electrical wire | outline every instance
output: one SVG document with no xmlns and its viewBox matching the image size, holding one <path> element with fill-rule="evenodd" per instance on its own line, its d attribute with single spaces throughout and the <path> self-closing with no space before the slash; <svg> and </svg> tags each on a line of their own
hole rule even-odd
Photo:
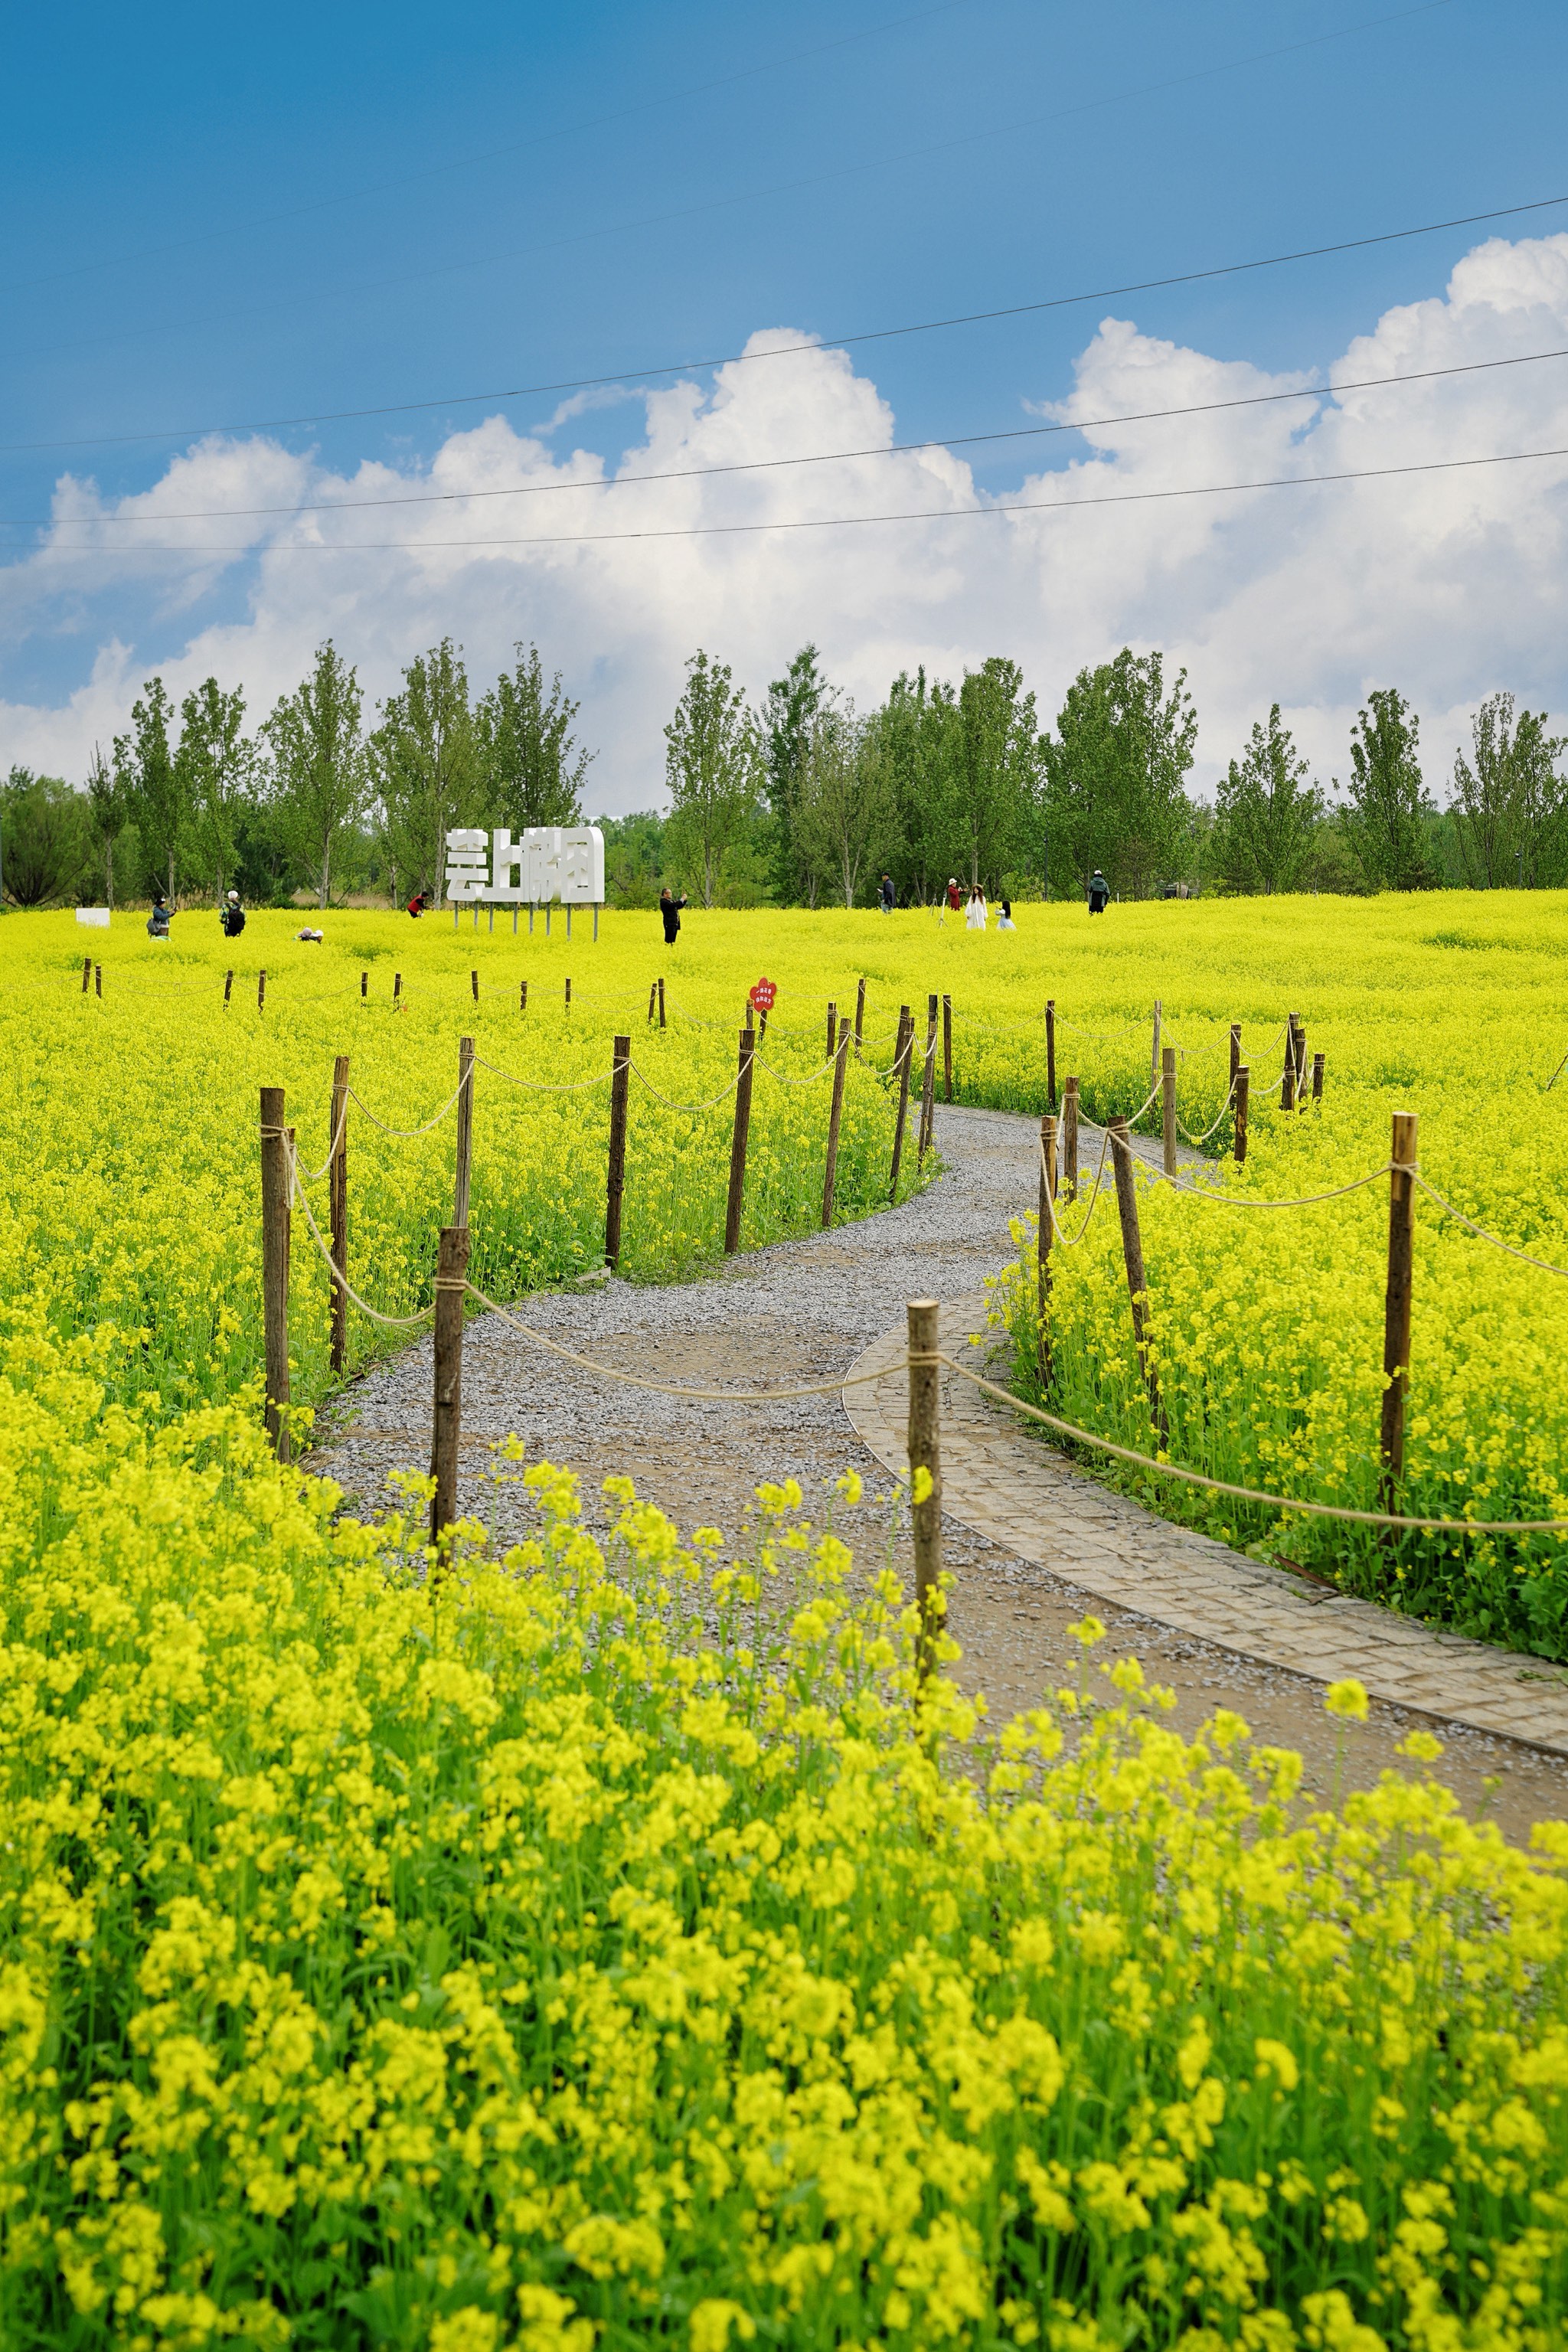
<svg viewBox="0 0 1568 2352">
<path fill-rule="evenodd" d="M 1568 358 L 1568 345 L 1552 350 L 1436 369 L 1321 384 L 1224 400 L 976 434 L 928 436 L 920 440 L 721 465 L 477 489 L 414 492 L 374 499 L 316 499 L 295 504 L 219 509 L 165 509 L 142 514 L 120 513 L 63 518 L 94 524 L 143 526 L 194 520 L 238 519 L 352 511 L 574 492 L 616 490 L 643 485 L 765 472 L 942 449 L 946 450 L 1093 431 L 1151 421 L 1167 421 L 1300 400 L 1336 399 L 1344 393 L 1379 389 Z M 43 528 L 63 520 L 53 516 L 0 518 L 0 528 Z"/>
<path fill-rule="evenodd" d="M 319 410 L 287 416 L 0 445 L 0 455 L 200 438 L 207 435 L 274 431 L 412 414 L 621 385 L 637 379 L 764 362 L 1033 315 L 1142 293 L 1203 283 L 1521 216 L 1568 205 L 1568 193 L 1555 196 L 1228 264 L 1212 266 L 978 311 L 951 315 L 885 328 L 813 337 L 763 352 L 743 352 L 643 365 L 610 373 L 408 402 L 379 404 L 336 411 Z"/>
<path fill-rule="evenodd" d="M 1568 446 L 1316 474 L 1091 495 L 1086 498 L 999 501 L 994 505 L 889 511 L 868 515 L 776 520 L 752 522 L 454 540 L 415 539 L 386 542 L 332 541 L 278 541 L 229 546 L 201 542 L 168 547 L 127 546 L 121 552 L 130 561 L 152 554 L 197 558 L 214 555 L 323 553 L 376 551 L 416 556 L 435 551 L 619 543 L 851 528 L 920 520 L 991 519 L 1023 513 L 1064 513 L 1087 509 L 1279 489 L 1331 486 L 1373 479 L 1403 478 L 1568 457 Z M 108 552 L 95 542 L 50 541 L 35 551 L 37 555 Z"/>
</svg>

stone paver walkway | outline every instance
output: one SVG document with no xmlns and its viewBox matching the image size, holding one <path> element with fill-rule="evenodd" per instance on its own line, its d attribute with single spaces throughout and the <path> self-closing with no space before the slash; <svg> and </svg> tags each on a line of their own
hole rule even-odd
<svg viewBox="0 0 1568 2352">
<path fill-rule="evenodd" d="M 1030 1433 L 1018 1417 L 944 1368 L 942 1387 L 941 1463 L 943 1514 L 1097 1597 L 1226 1650 L 1322 1681 L 1355 1677 L 1373 1696 L 1408 1709 L 1568 1756 L 1568 1679 L 1546 1664 L 1419 1624 L 1252 1560 L 1219 1542 L 1158 1518 L 1132 1500 L 1105 1489 Z M 900 1325 L 875 1340 L 849 1369 L 857 1375 L 888 1366 L 886 1379 L 844 1388 L 844 1408 L 867 1449 L 891 1470 L 906 1469 L 906 1330 Z M 987 1301 L 978 1292 L 942 1305 L 942 1351 L 996 1380 L 986 1344 L 973 1349 L 970 1336 L 984 1330 Z"/>
</svg>

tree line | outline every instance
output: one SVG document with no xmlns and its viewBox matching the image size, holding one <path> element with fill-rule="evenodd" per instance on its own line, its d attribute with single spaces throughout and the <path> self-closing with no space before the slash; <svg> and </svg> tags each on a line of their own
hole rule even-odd
<svg viewBox="0 0 1568 2352">
<path fill-rule="evenodd" d="M 1097 867 L 1118 896 L 1140 898 L 1180 888 L 1241 894 L 1553 885 L 1568 880 L 1568 743 L 1505 691 L 1481 702 L 1441 810 L 1423 777 L 1417 715 L 1395 688 L 1373 689 L 1351 730 L 1344 782 L 1318 783 L 1275 705 L 1256 721 L 1207 802 L 1189 789 L 1199 726 L 1184 670 L 1169 678 L 1162 653 L 1123 650 L 1073 679 L 1053 725 L 1042 725 L 1017 664 L 994 656 L 956 683 L 900 672 L 879 706 L 859 711 L 806 644 L 755 704 L 725 663 L 696 651 L 665 735 L 668 809 L 605 819 L 608 896 L 624 905 L 651 904 L 666 884 L 709 905 L 869 905 L 888 872 L 901 903 L 933 903 L 950 878 L 1018 897 L 1079 897 Z M 368 726 L 356 671 L 326 642 L 305 679 L 247 734 L 244 692 L 209 678 L 174 708 L 159 677 L 148 680 L 109 757 L 96 752 L 83 789 L 16 767 L 0 793 L 0 886 L 13 904 L 45 904 L 87 896 L 217 895 L 234 886 L 253 904 L 439 891 L 449 827 L 579 824 L 591 755 L 574 734 L 579 706 L 530 644 L 485 691 L 472 695 L 460 649 L 447 639 L 412 662 Z"/>
</svg>

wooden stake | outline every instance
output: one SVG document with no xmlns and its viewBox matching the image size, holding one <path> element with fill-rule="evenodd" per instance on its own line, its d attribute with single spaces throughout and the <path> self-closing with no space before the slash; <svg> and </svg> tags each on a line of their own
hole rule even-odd
<svg viewBox="0 0 1568 2352">
<path fill-rule="evenodd" d="M 1307 1035 L 1304 1026 L 1299 1026 L 1297 1032 L 1297 1045 L 1295 1087 L 1298 1107 L 1305 1100 L 1307 1083 Z"/>
<path fill-rule="evenodd" d="M 102 996 L 102 969 L 100 964 L 94 963 L 94 974 L 95 994 L 100 1000 Z"/>
<path fill-rule="evenodd" d="M 394 999 L 395 1007 L 399 1002 L 401 996 L 402 978 L 401 971 L 395 972 Z"/>
<path fill-rule="evenodd" d="M 896 1045 L 896 1062 L 899 1079 L 899 1097 L 891 1159 L 889 1196 L 890 1202 L 896 1200 L 907 1117 L 910 1061 L 912 1056 L 913 1025 L 910 1006 L 900 1005 Z"/>
<path fill-rule="evenodd" d="M 91 979 L 92 961 L 90 956 L 84 959 L 82 972 L 81 992 L 85 993 L 89 992 Z"/>
<path fill-rule="evenodd" d="M 1158 1087 L 1161 1071 L 1163 1004 L 1161 1000 L 1155 999 L 1153 1012 L 1151 1076 L 1151 1094 Z"/>
<path fill-rule="evenodd" d="M 928 1032 L 924 1060 L 921 1104 L 917 1149 L 917 1166 L 933 1140 L 935 1063 L 938 1019 L 938 996 L 931 992 L 928 997 Z"/>
<path fill-rule="evenodd" d="M 339 1278 L 332 1286 L 331 1318 L 331 1362 L 333 1372 L 342 1373 L 345 1361 L 348 1299 L 345 1287 L 348 1267 L 348 1197 L 347 1118 L 350 1059 L 346 1055 L 335 1057 L 331 1111 L 331 1160 L 329 1172 L 331 1258 Z"/>
<path fill-rule="evenodd" d="M 657 981 L 650 981 L 650 986 L 647 1013 L 647 1025 L 653 1025 L 655 1016 L 657 994 Z"/>
<path fill-rule="evenodd" d="M 520 1014 L 526 1014 L 528 1001 L 528 982 L 525 977 L 520 983 Z"/>
<path fill-rule="evenodd" d="M 459 1087 L 457 1102 L 457 1129 L 453 1226 L 466 1232 L 468 1225 L 472 1150 L 472 1121 L 474 1086 L 474 1039 L 465 1036 L 459 1041 Z"/>
<path fill-rule="evenodd" d="M 361 978 L 361 988 L 362 1001 L 366 1000 L 368 995 L 368 971 L 362 970 Z"/>
<path fill-rule="evenodd" d="M 1054 999 L 1046 1003 L 1046 1022 L 1047 1072 L 1047 1098 L 1049 1110 L 1054 1114 L 1057 1108 L 1056 1059 L 1056 1011 Z"/>
<path fill-rule="evenodd" d="M 1321 1104 L 1323 1093 L 1326 1057 L 1324 1052 L 1314 1053 L 1312 1066 L 1312 1099 L 1315 1105 Z"/>
<path fill-rule="evenodd" d="M 1292 1111 L 1295 1106 L 1296 1071 L 1296 1030 L 1297 1015 L 1292 1012 L 1288 1017 L 1284 1066 L 1280 1094 L 1280 1107 L 1282 1111 Z"/>
<path fill-rule="evenodd" d="M 910 1479 L 917 1622 L 917 1673 L 923 1682 L 933 1665 L 941 1605 L 942 1555 L 941 1541 L 942 1499 L 940 1453 L 940 1368 L 934 1360 L 939 1343 L 939 1305 L 934 1299 L 908 1302 L 909 1401 L 907 1444 Z M 913 1498 L 920 1471 L 929 1473 L 930 1490 L 921 1500 Z"/>
<path fill-rule="evenodd" d="M 285 1096 L 282 1088 L 263 1087 L 259 1094 L 262 1254 L 266 1419 L 268 1435 L 280 1462 L 289 1459 L 289 1432 L 279 1410 L 289 1402 L 288 1314 L 288 1283 L 289 1247 L 290 1182 L 285 1131 Z"/>
<path fill-rule="evenodd" d="M 661 975 L 658 982 L 658 1026 L 662 1031 L 666 1026 L 665 980 Z"/>
<path fill-rule="evenodd" d="M 756 1041 L 754 1033 L 749 1025 L 739 1033 L 739 1057 L 729 1191 L 727 1202 L 724 1249 L 726 1255 L 734 1255 L 739 1248 L 742 1222 L 751 1105 L 753 1061 Z"/>
<path fill-rule="evenodd" d="M 821 1225 L 826 1230 L 832 1224 L 833 1217 L 837 1161 L 850 1040 L 849 1024 L 847 1016 L 838 1025 L 827 1141 Z"/>
<path fill-rule="evenodd" d="M 1247 1155 L 1249 1074 L 1248 1065 L 1242 1063 L 1237 1071 L 1233 1101 L 1233 1152 L 1236 1164 L 1244 1164 Z"/>
<path fill-rule="evenodd" d="M 479 1001 L 479 978 L 478 969 L 473 969 L 470 972 L 471 992 L 473 1000 L 476 1003 Z"/>
<path fill-rule="evenodd" d="M 1149 1354 L 1146 1276 L 1141 1239 L 1135 1170 L 1127 1118 L 1115 1117 L 1109 1123 L 1126 1271 L 1131 1303 L 1135 1348 L 1145 1383 L 1157 1450 L 1167 1444 L 1168 1430 L 1156 1375 Z"/>
<path fill-rule="evenodd" d="M 1418 1120 L 1415 1113 L 1394 1113 L 1392 1120 L 1389 1232 L 1385 1291 L 1384 1385 L 1381 1412 L 1380 1448 L 1383 1467 L 1380 1482 L 1380 1508 L 1396 1511 L 1405 1465 L 1405 1409 L 1408 1391 L 1411 1340 L 1415 1187 L 1413 1171 L 1416 1161 Z M 1383 1541 L 1391 1541 L 1395 1530 L 1383 1530 Z"/>
<path fill-rule="evenodd" d="M 1065 1079 L 1061 1133 L 1062 1173 L 1062 1189 L 1067 1198 L 1076 1200 L 1078 1192 L 1079 1157 L 1079 1081 L 1076 1075 L 1068 1075 Z"/>
<path fill-rule="evenodd" d="M 572 1004 L 572 982 L 570 977 L 566 977 L 564 984 L 564 1008 L 566 1013 L 570 1014 Z"/>
<path fill-rule="evenodd" d="M 264 969 L 258 972 L 258 1013 L 264 1010 L 266 981 L 266 972 Z"/>
<path fill-rule="evenodd" d="M 831 1061 L 834 1055 L 837 1029 L 837 1002 L 829 1001 L 826 1013 L 826 1044 L 825 1059 Z"/>
<path fill-rule="evenodd" d="M 457 1518 L 457 1486 L 461 1423 L 461 1378 L 464 1318 L 464 1284 L 471 1243 L 466 1226 L 441 1230 L 436 1286 L 434 1351 L 435 1366 L 431 1474 L 437 1487 L 431 1502 L 430 1536 L 434 1545 Z"/>
<path fill-rule="evenodd" d="M 1229 1082 L 1233 1087 L 1241 1063 L 1241 1024 L 1232 1023 L 1229 1029 Z"/>
<path fill-rule="evenodd" d="M 1176 1108 L 1176 1049 L 1166 1045 L 1162 1052 L 1162 1121 L 1163 1173 L 1173 1179 L 1178 1168 Z"/>
<path fill-rule="evenodd" d="M 952 1013 L 951 994 L 944 993 L 942 1000 L 944 1100 L 951 1105 L 953 1099 L 952 1060 Z"/>
<path fill-rule="evenodd" d="M 867 981 L 861 977 L 858 988 L 854 1037 L 856 1059 L 861 1058 Z"/>
<path fill-rule="evenodd" d="M 1051 1254 L 1054 1237 L 1052 1207 L 1057 1192 L 1057 1118 L 1048 1113 L 1041 1118 L 1037 1225 L 1037 1367 L 1043 1393 L 1049 1393 L 1053 1370 L 1049 1314 L 1051 1281 Z"/>
<path fill-rule="evenodd" d="M 234 976 L 234 972 L 231 967 L 226 973 L 224 994 L 224 1002 L 226 1006 L 230 1003 Z"/>
<path fill-rule="evenodd" d="M 628 1107 L 630 1055 L 630 1035 L 617 1034 L 614 1040 L 610 1120 L 605 1242 L 605 1262 L 612 1267 L 618 1266 L 621 1251 L 622 1217 Z"/>
</svg>

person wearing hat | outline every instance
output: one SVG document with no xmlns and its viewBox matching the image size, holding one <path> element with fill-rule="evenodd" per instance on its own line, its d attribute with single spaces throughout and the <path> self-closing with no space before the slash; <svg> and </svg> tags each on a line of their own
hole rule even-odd
<svg viewBox="0 0 1568 2352">
<path fill-rule="evenodd" d="M 149 937 L 167 940 L 170 936 L 170 912 L 163 891 L 154 888 L 152 894 L 152 907 L 146 928 Z"/>
<path fill-rule="evenodd" d="M 225 902 L 220 910 L 220 924 L 225 936 L 230 939 L 237 938 L 243 931 L 246 922 L 246 917 L 237 890 L 232 889 L 227 892 Z"/>
<path fill-rule="evenodd" d="M 963 905 L 963 892 L 956 877 L 950 877 L 946 889 L 946 900 L 949 910 L 958 912 Z"/>
<path fill-rule="evenodd" d="M 1110 887 L 1100 868 L 1096 867 L 1089 880 L 1088 887 L 1088 909 L 1092 916 L 1103 912 L 1110 896 Z"/>
</svg>

